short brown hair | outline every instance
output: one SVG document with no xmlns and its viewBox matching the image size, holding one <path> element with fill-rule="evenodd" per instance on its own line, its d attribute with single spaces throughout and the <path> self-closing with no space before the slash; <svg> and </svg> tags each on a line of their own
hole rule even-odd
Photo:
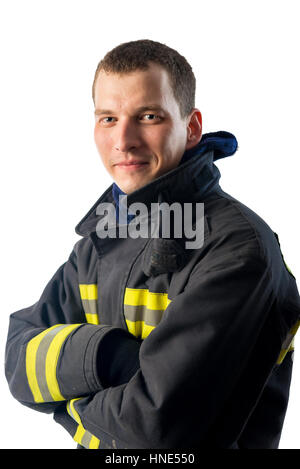
<svg viewBox="0 0 300 469">
<path fill-rule="evenodd" d="M 180 111 L 182 117 L 187 117 L 195 106 L 195 95 L 196 81 L 192 68 L 184 57 L 175 50 L 166 45 L 152 40 L 145 39 L 123 43 L 108 52 L 98 65 L 95 73 L 92 90 L 93 101 L 95 97 L 95 85 L 100 69 L 108 73 L 114 73 L 123 74 L 138 70 L 147 70 L 150 61 L 160 65 L 167 70 L 174 96 L 178 103 Z"/>
</svg>

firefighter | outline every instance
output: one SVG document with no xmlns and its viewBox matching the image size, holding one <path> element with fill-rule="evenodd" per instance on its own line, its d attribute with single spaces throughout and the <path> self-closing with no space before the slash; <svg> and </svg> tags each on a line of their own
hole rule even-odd
<svg viewBox="0 0 300 469">
<path fill-rule="evenodd" d="M 214 161 L 235 154 L 238 142 L 233 134 L 224 131 L 202 134 L 202 116 L 195 104 L 195 78 L 191 67 L 183 56 L 166 45 L 151 40 L 138 40 L 120 45 L 106 54 L 97 67 L 93 85 L 93 98 L 95 106 L 95 142 L 103 163 L 114 181 L 75 227 L 81 238 L 72 249 L 69 257 L 53 276 L 35 304 L 11 314 L 6 350 L 6 375 L 11 392 L 18 401 L 35 410 L 52 414 L 81 448 L 277 448 L 287 407 L 292 368 L 293 338 L 299 325 L 300 301 L 295 278 L 284 262 L 277 235 L 256 213 L 235 198 L 223 191 L 219 183 L 220 173 Z M 170 213 L 169 220 L 168 236 L 163 233 L 163 225 Z M 140 225 L 155 227 L 147 237 Z M 187 204 L 192 208 L 189 224 L 185 215 Z M 140 219 L 138 213 L 143 207 L 148 215 Z M 184 226 L 177 237 L 176 226 Z"/>
</svg>

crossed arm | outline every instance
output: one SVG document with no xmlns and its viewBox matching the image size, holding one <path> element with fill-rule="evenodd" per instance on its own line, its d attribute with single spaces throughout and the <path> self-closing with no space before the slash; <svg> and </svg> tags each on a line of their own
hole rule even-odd
<svg viewBox="0 0 300 469">
<path fill-rule="evenodd" d="M 208 438 L 209 432 L 238 388 L 245 386 L 248 366 L 253 367 L 253 362 L 257 364 L 257 381 L 247 397 L 248 406 L 253 405 L 264 386 L 282 346 L 282 338 L 274 333 L 274 321 L 278 320 L 272 306 L 274 300 L 268 272 L 261 260 L 250 257 L 232 256 L 207 268 L 196 266 L 185 290 L 170 302 L 161 322 L 142 343 L 125 330 L 111 325 L 86 324 L 79 295 L 75 253 L 73 251 L 68 261 L 58 270 L 45 289 L 39 301 L 34 305 L 11 315 L 6 352 L 6 375 L 12 393 L 20 402 L 39 411 L 55 413 L 55 419 L 65 427 L 77 441 L 89 447 L 98 447 L 101 441 L 105 445 L 126 448 L 165 448 L 195 446 Z M 265 351 L 265 340 L 271 345 Z"/>
<path fill-rule="evenodd" d="M 139 366 L 138 354 L 141 342 L 124 329 L 108 325 L 87 324 L 79 293 L 75 251 L 73 251 L 68 261 L 59 268 L 44 290 L 39 301 L 33 305 L 11 315 L 6 348 L 6 375 L 12 394 L 23 403 L 43 411 L 53 411 L 59 402 L 91 394 L 109 386 L 115 386 L 127 381 Z"/>
</svg>

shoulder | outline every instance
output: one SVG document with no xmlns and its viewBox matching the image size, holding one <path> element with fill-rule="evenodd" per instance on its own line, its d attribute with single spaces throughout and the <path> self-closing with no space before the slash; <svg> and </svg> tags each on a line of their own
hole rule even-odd
<svg viewBox="0 0 300 469">
<path fill-rule="evenodd" d="M 277 235 L 263 218 L 243 203 L 223 191 L 219 193 L 207 200 L 204 206 L 204 210 L 209 232 L 206 248 L 209 254 L 208 257 L 222 257 L 230 262 L 235 262 L 237 259 L 242 260 L 248 265 L 253 263 L 261 265 L 263 269 L 268 270 L 274 286 L 274 290 L 277 291 L 282 283 L 287 284 L 289 275 L 287 268 L 284 262 Z"/>
<path fill-rule="evenodd" d="M 95 247 L 90 237 L 90 236 L 79 239 L 75 244 L 71 255 L 75 256 L 77 265 L 79 271 L 88 271 L 96 268 L 96 265 L 98 257 Z"/>
<path fill-rule="evenodd" d="M 256 253 L 257 257 L 268 263 L 276 256 L 280 254 L 279 245 L 275 233 L 262 217 L 240 201 L 231 196 L 223 191 L 206 201 L 204 207 L 205 215 L 207 219 L 211 241 L 216 242 L 223 240 L 224 244 L 234 246 L 241 251 Z"/>
</svg>

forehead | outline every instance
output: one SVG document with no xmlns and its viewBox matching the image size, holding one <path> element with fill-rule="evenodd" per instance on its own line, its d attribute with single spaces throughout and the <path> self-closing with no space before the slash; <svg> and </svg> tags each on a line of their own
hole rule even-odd
<svg viewBox="0 0 300 469">
<path fill-rule="evenodd" d="M 156 103 L 167 107 L 174 106 L 175 99 L 172 90 L 168 73 L 164 68 L 156 64 L 150 64 L 148 70 L 136 70 L 132 72 L 122 74 L 112 73 L 108 73 L 102 70 L 100 71 L 95 84 L 95 107 L 124 106 L 142 106 L 148 103 Z"/>
</svg>

